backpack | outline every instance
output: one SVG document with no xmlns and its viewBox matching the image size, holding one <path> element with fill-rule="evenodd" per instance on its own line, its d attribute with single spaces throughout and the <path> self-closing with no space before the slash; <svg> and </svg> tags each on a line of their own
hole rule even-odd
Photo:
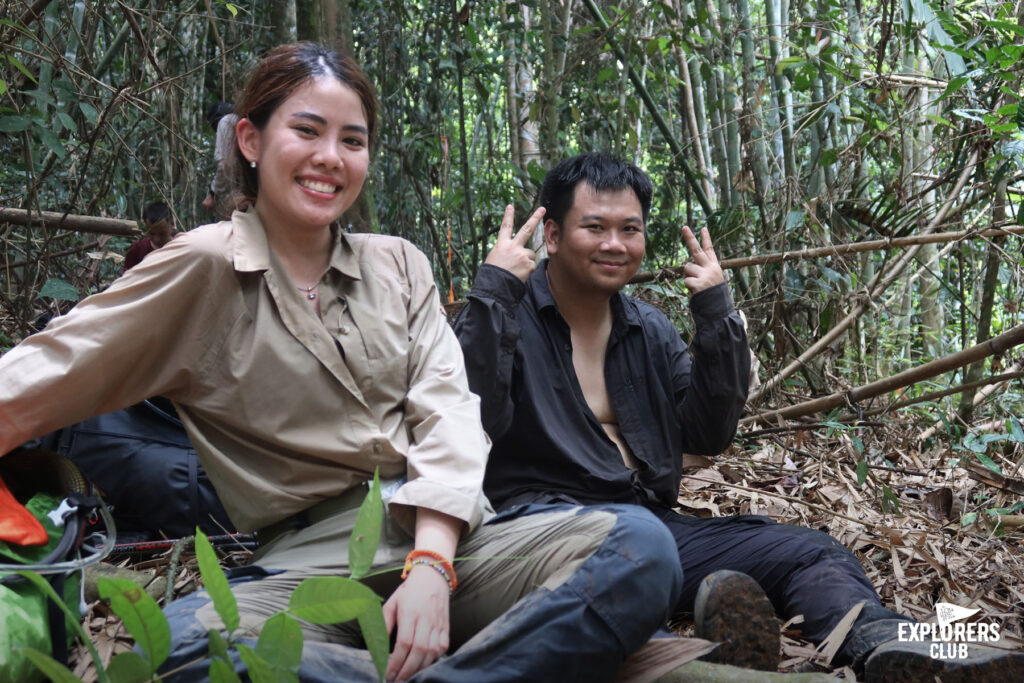
<svg viewBox="0 0 1024 683">
<path fill-rule="evenodd" d="M 0 680 L 33 683 L 44 679 L 43 675 L 19 648 L 30 647 L 65 663 L 75 633 L 66 627 L 65 613 L 30 581 L 12 572 L 31 569 L 46 578 L 73 613 L 84 614 L 85 606 L 80 596 L 81 574 L 85 566 L 101 560 L 112 550 L 114 542 L 113 522 L 101 501 L 73 463 L 50 451 L 17 449 L 0 458 L 0 479 L 2 487 L 6 540 L 0 539 Z M 101 517 L 105 528 L 100 533 L 92 526 Z M 43 532 L 40 538 L 31 538 L 37 530 Z"/>
<path fill-rule="evenodd" d="M 232 533 L 233 527 L 190 442 L 182 423 L 168 399 L 156 397 L 126 408 L 73 424 L 27 444 L 52 450 L 72 461 L 97 488 L 111 507 L 120 542 L 145 541 L 163 537 L 176 538 L 193 535 L 197 526 L 210 535 Z"/>
</svg>

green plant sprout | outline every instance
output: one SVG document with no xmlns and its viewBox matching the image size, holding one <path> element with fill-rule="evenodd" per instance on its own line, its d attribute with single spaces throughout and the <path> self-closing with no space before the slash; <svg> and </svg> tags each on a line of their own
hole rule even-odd
<svg viewBox="0 0 1024 683">
<path fill-rule="evenodd" d="M 239 641 L 252 630 L 241 629 L 237 603 L 213 547 L 204 533 L 196 529 L 195 550 L 204 587 L 224 625 L 226 636 L 212 628 L 208 634 L 211 683 L 235 683 L 241 680 L 235 670 L 230 653 L 233 648 L 247 667 L 250 679 L 255 683 L 297 682 L 304 641 L 298 619 L 319 625 L 357 620 L 376 669 L 382 682 L 389 653 L 389 640 L 382 609 L 382 598 L 358 580 L 369 575 L 381 534 L 383 511 L 379 473 L 375 471 L 372 484 L 360 507 L 349 546 L 350 577 L 314 577 L 302 581 L 291 594 L 288 609 L 271 616 L 262 626 L 254 649 Z M 156 672 L 170 654 L 171 634 L 167 620 L 156 601 L 139 586 L 127 579 L 99 578 L 98 587 L 101 597 L 110 601 L 111 609 L 123 622 L 140 651 L 118 653 L 104 670 L 98 653 L 82 627 L 76 614 L 61 600 L 47 581 L 33 571 L 19 571 L 62 609 L 69 624 L 86 644 L 97 669 L 99 683 L 133 683 L 160 679 Z M 24 653 L 43 674 L 56 683 L 83 683 L 66 666 L 45 653 L 31 648 L 23 648 Z"/>
</svg>

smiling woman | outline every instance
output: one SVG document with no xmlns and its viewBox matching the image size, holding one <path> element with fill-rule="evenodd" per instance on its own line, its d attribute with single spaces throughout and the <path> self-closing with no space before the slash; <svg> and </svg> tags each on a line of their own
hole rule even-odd
<svg viewBox="0 0 1024 683">
<path fill-rule="evenodd" d="M 392 680 L 484 681 L 611 680 L 624 659 L 664 622 L 682 584 L 671 536 L 649 512 L 611 505 L 582 511 L 573 505 L 541 505 L 495 516 L 481 490 L 489 443 L 480 423 L 479 398 L 468 390 L 462 351 L 445 317 L 426 256 L 404 240 L 384 235 L 346 234 L 337 218 L 355 202 L 364 183 L 375 134 L 377 104 L 373 89 L 353 61 L 319 45 L 296 43 L 276 48 L 258 65 L 237 105 L 236 137 L 240 186 L 249 206 L 226 221 L 197 228 L 171 241 L 114 283 L 0 358 L 0 453 L 56 428 L 157 395 L 171 399 L 232 522 L 242 532 L 257 531 L 261 545 L 250 568 L 231 583 L 245 632 L 241 642 L 255 648 L 259 629 L 270 616 L 286 608 L 293 589 L 307 577 L 348 573 L 348 544 L 366 483 L 376 471 L 391 481 L 387 525 L 368 584 L 386 598 L 382 616 L 395 641 L 386 672 Z M 304 681 L 377 680 L 377 673 L 355 624 L 303 625 L 304 652 L 297 674 Z M 223 628 L 205 592 L 174 601 L 165 610 L 173 633 L 166 680 L 202 680 L 211 629 Z M 247 666 L 232 650 L 239 673 Z"/>
</svg>

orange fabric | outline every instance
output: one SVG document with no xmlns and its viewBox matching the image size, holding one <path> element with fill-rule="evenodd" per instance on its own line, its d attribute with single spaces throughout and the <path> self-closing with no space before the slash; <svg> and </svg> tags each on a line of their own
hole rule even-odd
<svg viewBox="0 0 1024 683">
<path fill-rule="evenodd" d="M 0 477 L 0 539 L 13 544 L 27 546 L 45 545 L 49 541 L 48 533 L 36 518 L 20 503 L 15 498 Z"/>
</svg>

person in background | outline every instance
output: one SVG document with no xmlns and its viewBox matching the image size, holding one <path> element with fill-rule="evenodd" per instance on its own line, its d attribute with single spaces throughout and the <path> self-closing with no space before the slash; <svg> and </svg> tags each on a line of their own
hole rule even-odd
<svg viewBox="0 0 1024 683">
<path fill-rule="evenodd" d="M 249 207 L 228 220 L 187 231 L 124 276 L 0 358 L 0 454 L 49 430 L 158 395 L 171 399 L 232 522 L 240 532 L 257 531 L 261 545 L 250 565 L 231 577 L 246 645 L 255 649 L 258 631 L 270 616 L 286 608 L 293 590 L 306 578 L 348 573 L 348 547 L 358 509 L 375 471 L 388 481 L 385 527 L 368 584 L 385 598 L 382 617 L 395 642 L 387 664 L 387 679 L 479 683 L 490 681 L 609 681 L 666 619 L 683 581 L 670 534 L 652 514 L 637 506 L 530 505 L 495 515 L 481 488 L 489 445 L 480 422 L 479 400 L 468 388 L 462 351 L 445 316 L 427 257 L 401 237 L 344 233 L 336 222 L 361 194 L 376 136 L 377 100 L 372 85 L 354 61 L 322 46 L 303 42 L 276 47 L 258 64 L 237 104 L 235 162 Z M 355 624 L 304 624 L 300 681 L 377 681 L 378 675 Z M 172 635 L 164 680 L 198 681 L 207 675 L 210 630 L 224 628 L 205 591 L 176 600 L 165 608 Z M 232 649 L 236 671 L 248 669 Z"/>
<path fill-rule="evenodd" d="M 226 208 L 232 193 L 231 173 L 227 166 L 230 162 L 234 143 L 234 132 L 238 119 L 231 102 L 219 101 L 212 104 L 207 113 L 207 121 L 211 128 L 216 132 L 214 150 L 215 171 L 202 205 L 204 209 L 212 213 L 217 213 L 219 209 L 230 214 L 230 209 Z"/>
<path fill-rule="evenodd" d="M 122 273 L 126 272 L 141 262 L 146 255 L 164 246 L 172 240 L 175 235 L 174 220 L 170 207 L 166 203 L 157 201 L 148 203 L 144 210 L 142 217 L 146 233 L 145 237 L 131 244 L 125 255 Z"/>
</svg>

